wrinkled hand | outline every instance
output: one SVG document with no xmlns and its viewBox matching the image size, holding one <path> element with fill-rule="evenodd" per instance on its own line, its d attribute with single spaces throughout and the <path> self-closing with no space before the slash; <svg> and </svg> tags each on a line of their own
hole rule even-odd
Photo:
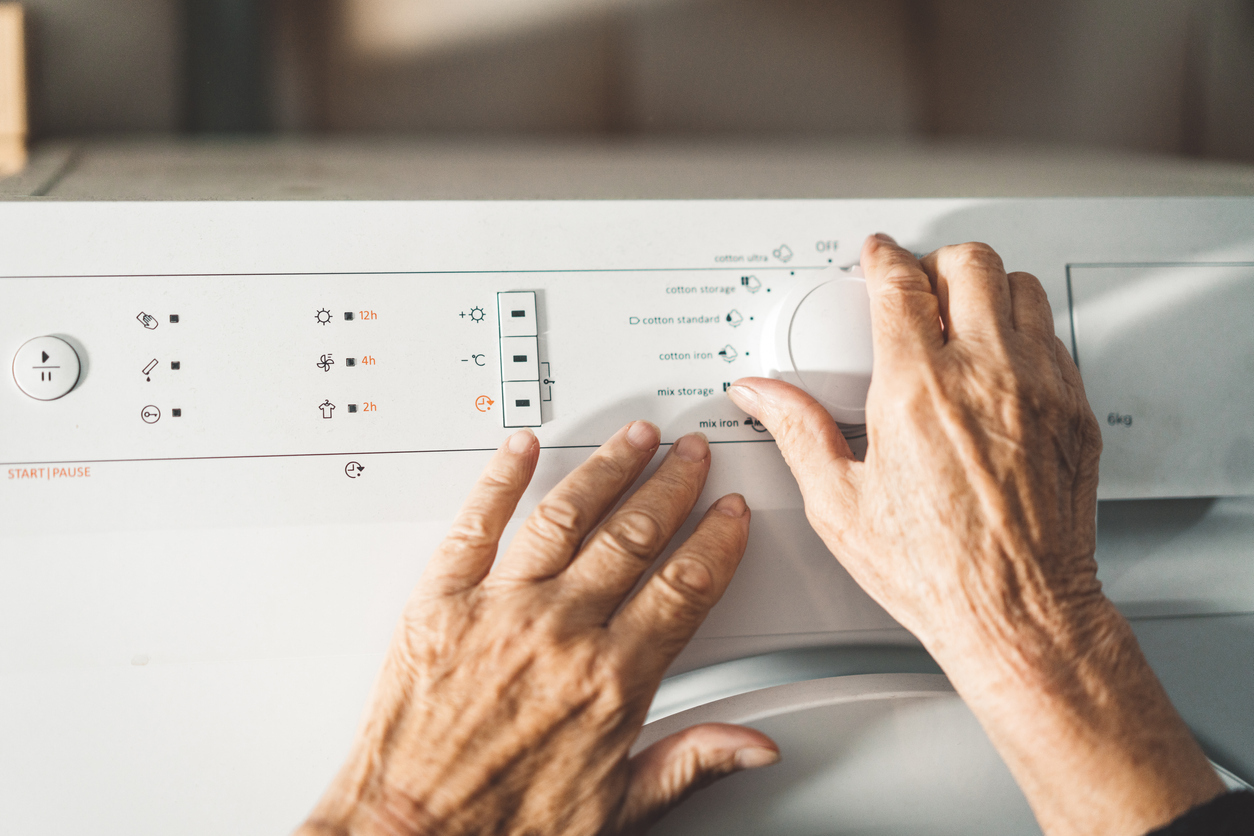
<svg viewBox="0 0 1254 836">
<path fill-rule="evenodd" d="M 927 646 L 974 712 L 1014 774 L 1047 833 L 1144 834 L 1223 789 L 1146 663 L 1126 622 L 1100 590 L 1094 557 L 1100 433 L 1074 363 L 1054 332 L 1052 312 L 1041 284 L 1027 273 L 1006 273 L 999 255 L 982 243 L 945 247 L 919 260 L 886 236 L 873 236 L 863 246 L 862 261 L 870 301 L 875 364 L 866 406 L 868 446 L 864 462 L 856 462 L 831 416 L 804 392 L 781 381 L 750 378 L 735 382 L 728 394 L 773 433 L 800 486 L 810 522 L 855 581 Z"/>
<path fill-rule="evenodd" d="M 920 260 L 890 242 L 872 238 L 863 251 L 874 333 L 874 372 L 867 402 L 868 447 L 864 464 L 853 460 L 846 442 L 825 410 L 801 391 L 775 381 L 741 380 L 730 391 L 732 398 L 768 425 L 800 484 L 811 524 L 865 590 L 942 657 L 950 645 L 987 647 L 987 633 L 1013 623 L 1020 648 L 1025 629 L 1048 647 L 1059 633 L 1059 620 L 1085 620 L 1087 610 L 1104 605 L 1093 559 L 1100 430 L 1088 406 L 1075 364 L 1054 332 L 1052 312 L 1039 281 L 1025 273 L 1006 273 L 997 254 L 983 245 L 948 246 Z"/>
<path fill-rule="evenodd" d="M 718 724 L 695 726 L 628 757 L 663 673 L 725 590 L 745 548 L 750 514 L 740 495 L 723 496 L 705 515 L 694 532 L 629 601 L 623 602 L 693 509 L 710 468 L 710 447 L 699 434 L 678 439 L 654 475 L 605 520 L 660 447 L 657 427 L 638 420 L 619 432 L 541 501 L 498 561 L 498 541 L 534 471 L 540 446 L 530 431 L 517 432 L 496 452 L 407 604 L 349 760 L 302 830 L 301 834 L 607 834 L 640 832 L 695 789 L 739 769 L 765 765 L 779 759 L 775 743 L 752 729 Z"/>
</svg>

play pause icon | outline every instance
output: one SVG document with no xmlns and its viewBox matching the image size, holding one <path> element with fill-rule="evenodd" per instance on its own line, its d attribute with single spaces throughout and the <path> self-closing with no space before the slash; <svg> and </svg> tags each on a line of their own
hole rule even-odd
<svg viewBox="0 0 1254 836">
<path fill-rule="evenodd" d="M 45 351 L 41 351 L 41 362 L 46 363 L 50 359 L 50 355 Z"/>
</svg>

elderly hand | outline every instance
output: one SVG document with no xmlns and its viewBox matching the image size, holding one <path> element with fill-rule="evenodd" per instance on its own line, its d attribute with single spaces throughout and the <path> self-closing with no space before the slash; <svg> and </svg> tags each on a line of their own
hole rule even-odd
<svg viewBox="0 0 1254 836">
<path fill-rule="evenodd" d="M 1088 407 L 1076 367 L 1054 332 L 1052 313 L 1040 284 L 1027 273 L 1006 274 L 996 253 L 981 245 L 948 247 L 919 260 L 886 240 L 870 239 L 863 253 L 871 304 L 876 362 L 867 404 L 868 447 L 864 463 L 853 461 L 847 444 L 824 409 L 799 390 L 773 380 L 738 380 L 728 394 L 770 428 L 801 486 L 811 524 L 864 589 L 941 657 L 956 657 L 1013 631 L 1015 653 L 1044 655 L 1073 624 L 1086 624 L 1105 606 L 1093 559 L 1100 429 Z"/>
<path fill-rule="evenodd" d="M 744 379 L 730 387 L 731 399 L 768 426 L 800 485 L 809 521 L 853 577 L 928 648 L 979 718 L 1018 780 L 1047 833 L 1143 834 L 1223 789 L 1146 663 L 1127 624 L 1102 593 L 1094 559 L 1099 427 L 1087 403 L 1078 370 L 1054 331 L 1052 312 L 1040 282 L 1026 273 L 1006 273 L 998 254 L 980 243 L 943 248 L 919 260 L 885 235 L 867 240 L 861 256 L 871 302 L 875 365 L 867 403 L 868 447 L 864 462 L 856 462 L 830 415 L 804 392 L 778 380 Z"/>
<path fill-rule="evenodd" d="M 632 758 L 628 755 L 664 671 L 690 638 L 729 583 L 746 545 L 750 513 L 740 495 L 724 496 L 706 513 L 694 532 L 629 601 L 628 595 L 694 508 L 710 467 L 710 448 L 700 434 L 678 439 L 654 475 L 607 518 L 659 448 L 658 428 L 640 420 L 625 427 L 545 497 L 498 560 L 498 541 L 534 471 L 540 446 L 529 430 L 515 433 L 495 454 L 410 598 L 348 761 L 305 825 L 301 834 L 607 834 L 640 832 L 698 787 L 732 772 L 775 762 L 779 753 L 772 740 L 749 728 L 716 724 L 699 725 L 660 741 Z"/>
</svg>

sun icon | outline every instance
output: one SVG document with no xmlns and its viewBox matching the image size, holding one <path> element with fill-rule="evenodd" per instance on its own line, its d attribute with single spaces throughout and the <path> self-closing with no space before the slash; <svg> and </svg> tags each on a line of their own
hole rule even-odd
<svg viewBox="0 0 1254 836">
<path fill-rule="evenodd" d="M 471 319 L 476 322 L 482 322 L 485 318 L 485 313 L 483 309 L 476 306 L 471 309 L 470 314 Z"/>
<path fill-rule="evenodd" d="M 319 309 L 316 314 L 316 318 L 317 322 L 323 325 L 328 324 L 332 317 L 330 311 L 326 309 Z"/>
</svg>

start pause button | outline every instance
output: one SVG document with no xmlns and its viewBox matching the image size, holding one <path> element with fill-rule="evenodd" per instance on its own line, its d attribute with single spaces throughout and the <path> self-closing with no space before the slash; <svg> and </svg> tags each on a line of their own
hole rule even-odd
<svg viewBox="0 0 1254 836">
<path fill-rule="evenodd" d="M 20 347 L 14 357 L 12 367 L 13 379 L 23 393 L 36 400 L 49 401 L 63 397 L 75 387 L 79 379 L 81 371 L 80 359 L 71 345 L 62 339 L 52 336 L 43 336 L 29 340 Z"/>
</svg>

